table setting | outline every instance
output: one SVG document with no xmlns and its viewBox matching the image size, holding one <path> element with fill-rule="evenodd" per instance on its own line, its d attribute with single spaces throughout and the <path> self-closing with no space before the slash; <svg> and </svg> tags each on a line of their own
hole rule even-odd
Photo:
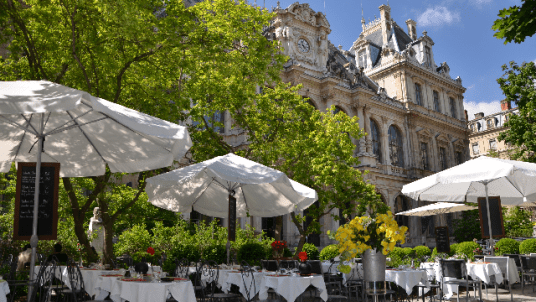
<svg viewBox="0 0 536 302">
<path fill-rule="evenodd" d="M 137 277 L 110 278 L 110 280 L 101 282 L 101 292 L 108 292 L 111 299 L 115 302 L 121 302 L 128 301 L 132 302 L 153 301 L 164 301 L 171 297 L 180 302 L 196 302 L 195 293 L 191 280 L 181 278 L 161 278 L 165 280 L 152 277 Z M 111 288 L 109 292 L 105 289 Z"/>
<path fill-rule="evenodd" d="M 259 299 L 264 300 L 268 298 L 268 289 L 271 288 L 278 294 L 285 298 L 288 302 L 293 302 L 311 285 L 315 287 L 319 290 L 321 300 L 327 301 L 328 296 L 323 276 L 316 274 L 312 274 L 308 276 L 302 276 L 294 272 L 290 274 L 276 274 L 278 273 L 265 274 L 261 280 L 259 292 Z"/>
</svg>

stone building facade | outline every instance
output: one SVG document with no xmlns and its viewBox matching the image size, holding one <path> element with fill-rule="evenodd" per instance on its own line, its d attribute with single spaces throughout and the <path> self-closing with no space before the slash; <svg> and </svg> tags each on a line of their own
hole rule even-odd
<svg viewBox="0 0 536 302">
<path fill-rule="evenodd" d="M 270 29 L 273 38 L 279 40 L 290 59 L 281 75 L 285 82 L 304 85 L 300 92 L 319 110 L 325 110 L 333 105 L 350 116 L 358 116 L 360 126 L 367 133 L 366 137 L 355 141 L 355 155 L 361 159 L 360 170 L 369 170 L 366 179 L 375 185 L 383 200 L 390 206 L 394 213 L 420 206 L 424 203 L 406 198 L 400 192 L 403 185 L 463 162 L 469 158 L 467 125 L 463 107 L 463 95 L 465 89 L 460 78 L 451 79 L 450 68 L 446 62 L 436 65 L 433 54 L 434 41 L 424 31 L 422 36 L 417 37 L 417 23 L 411 19 L 406 21 L 407 33 L 392 19 L 389 5 L 383 5 L 379 7 L 381 17 L 367 24 L 363 18 L 361 32 L 349 51 L 335 46 L 327 38 L 331 31 L 329 21 L 323 13 L 313 11 L 308 4 L 297 2 L 286 8 L 274 8 L 277 14 Z M 399 222 L 408 226 L 410 231 L 409 245 L 417 245 L 427 241 L 429 245 L 434 246 L 432 238 L 435 225 L 446 225 L 453 217 L 408 218 L 399 216 Z M 309 236 L 308 241 L 321 247 L 332 243 L 326 235 L 327 230 L 336 230 L 340 223 L 331 217 L 325 217 L 320 221 L 323 226 L 322 234 Z M 285 217 L 283 225 L 283 239 L 294 245 L 298 242 L 299 234 L 289 217 Z M 274 223 L 273 219 L 253 217 L 251 221 L 255 227 L 269 230 Z"/>
<path fill-rule="evenodd" d="M 499 157 L 505 159 L 510 159 L 508 151 L 511 147 L 503 141 L 499 141 L 498 138 L 499 134 L 505 131 L 504 123 L 508 120 L 509 116 L 513 114 L 518 114 L 518 108 L 511 108 L 511 102 L 504 99 L 501 103 L 501 111 L 484 117 L 484 113 L 480 112 L 476 114 L 474 119 L 468 122 L 469 136 L 469 145 L 471 158 L 475 158 L 483 155 L 487 155 L 491 149 L 498 153 Z"/>
</svg>

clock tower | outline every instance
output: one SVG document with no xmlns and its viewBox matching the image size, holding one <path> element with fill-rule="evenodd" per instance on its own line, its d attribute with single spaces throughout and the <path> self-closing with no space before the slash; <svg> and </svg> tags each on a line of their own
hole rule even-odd
<svg viewBox="0 0 536 302">
<path fill-rule="evenodd" d="M 276 9 L 277 15 L 273 24 L 275 28 L 275 36 L 281 43 L 284 49 L 284 53 L 289 56 L 293 64 L 298 64 L 313 70 L 320 72 L 325 72 L 329 53 L 328 44 L 328 35 L 331 31 L 329 23 L 323 13 L 314 11 L 305 3 L 301 4 L 297 2 L 284 9 L 279 7 Z"/>
</svg>

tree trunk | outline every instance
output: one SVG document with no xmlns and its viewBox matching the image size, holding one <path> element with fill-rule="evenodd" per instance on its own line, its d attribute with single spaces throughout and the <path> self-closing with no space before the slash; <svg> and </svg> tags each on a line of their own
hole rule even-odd
<svg viewBox="0 0 536 302">
<path fill-rule="evenodd" d="M 275 236 L 275 240 L 280 241 L 282 237 L 283 218 L 283 216 L 277 216 L 275 219 L 275 228 L 274 232 Z"/>
<path fill-rule="evenodd" d="M 300 234 L 300 239 L 298 245 L 296 249 L 296 252 L 294 256 L 296 258 L 298 255 L 302 250 L 305 243 L 306 237 L 306 231 L 308 231 L 304 229 L 302 224 L 298 221 L 295 214 L 293 213 L 291 213 L 291 217 L 293 222 L 296 226 L 297 227 Z"/>
<path fill-rule="evenodd" d="M 114 233 L 113 232 L 113 227 L 114 219 L 109 219 L 109 221 L 108 222 L 103 224 L 104 226 L 104 240 L 103 259 L 103 263 L 105 264 L 109 264 L 112 266 L 112 260 L 114 259 L 113 246 L 113 241 L 112 241 Z"/>
</svg>

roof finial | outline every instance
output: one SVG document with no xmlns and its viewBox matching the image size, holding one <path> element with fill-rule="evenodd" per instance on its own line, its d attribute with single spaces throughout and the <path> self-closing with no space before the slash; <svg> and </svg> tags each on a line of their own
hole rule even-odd
<svg viewBox="0 0 536 302">
<path fill-rule="evenodd" d="M 280 1 L 277 1 L 277 5 L 276 9 L 280 9 L 281 8 L 280 5 Z"/>
</svg>

